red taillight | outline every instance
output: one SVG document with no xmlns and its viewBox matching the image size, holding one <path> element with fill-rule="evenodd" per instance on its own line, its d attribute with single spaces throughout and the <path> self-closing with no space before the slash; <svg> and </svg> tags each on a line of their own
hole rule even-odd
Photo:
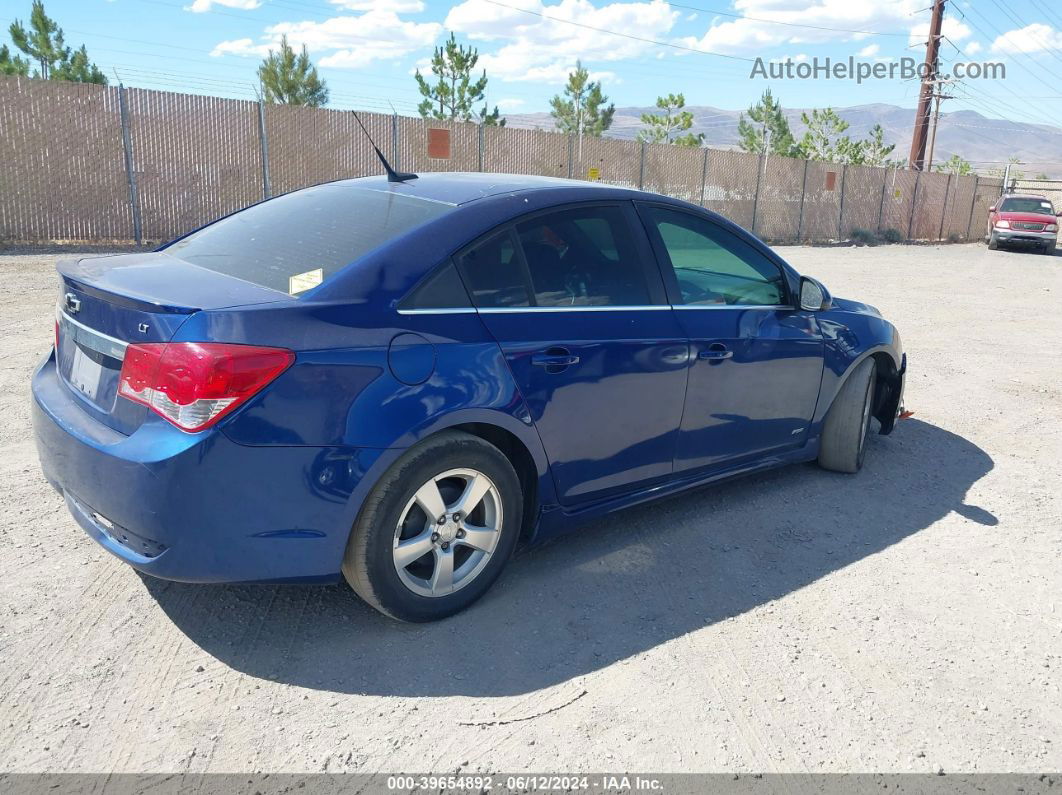
<svg viewBox="0 0 1062 795">
<path fill-rule="evenodd" d="M 127 348 L 120 376 L 119 395 L 145 405 L 181 429 L 188 431 L 200 431 L 212 425 L 246 401 L 279 375 L 294 361 L 295 355 L 290 350 L 235 344 L 186 342 L 131 344 Z"/>
</svg>

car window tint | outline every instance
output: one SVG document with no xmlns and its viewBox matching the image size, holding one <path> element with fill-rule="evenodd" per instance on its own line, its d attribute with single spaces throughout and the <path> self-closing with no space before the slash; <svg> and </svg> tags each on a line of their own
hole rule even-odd
<svg viewBox="0 0 1062 795">
<path fill-rule="evenodd" d="M 516 226 L 538 306 L 642 306 L 652 303 L 643 267 L 622 210 L 617 207 L 574 207 L 538 216 Z"/>
<path fill-rule="evenodd" d="M 785 302 L 784 277 L 779 267 L 746 242 L 711 222 L 686 213 L 658 207 L 649 207 L 649 214 L 657 229 L 676 276 L 683 303 L 689 305 L 777 305 Z"/>
<path fill-rule="evenodd" d="M 165 253 L 201 267 L 293 295 L 308 291 L 370 251 L 454 209 L 452 205 L 385 192 L 338 185 L 323 185 L 290 193 L 250 207 L 220 220 L 189 235 L 166 248 Z"/>
<path fill-rule="evenodd" d="M 468 295 L 452 261 L 448 262 L 439 268 L 421 283 L 400 303 L 399 308 L 404 310 L 413 309 L 430 309 L 463 308 L 472 306 Z"/>
<path fill-rule="evenodd" d="M 530 302 L 526 285 L 511 233 L 505 231 L 467 250 L 458 257 L 458 263 L 464 275 L 475 305 L 482 308 L 528 306 Z"/>
</svg>

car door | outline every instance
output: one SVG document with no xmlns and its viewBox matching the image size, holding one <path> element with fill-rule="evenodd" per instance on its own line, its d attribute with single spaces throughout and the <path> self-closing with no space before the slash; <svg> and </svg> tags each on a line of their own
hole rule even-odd
<svg viewBox="0 0 1062 795">
<path fill-rule="evenodd" d="M 455 257 L 484 324 L 499 343 L 543 441 L 561 503 L 567 505 L 603 497 L 671 476 L 686 385 L 689 344 L 667 300 L 661 276 L 631 203 L 568 205 L 530 216 L 499 230 Z"/>
<path fill-rule="evenodd" d="M 812 314 L 795 308 L 789 282 L 781 266 L 758 246 L 707 217 L 670 206 L 645 204 L 639 208 L 656 251 L 677 316 L 691 343 L 691 369 L 675 463 L 675 473 L 707 467 L 724 467 L 786 451 L 804 444 L 818 397 L 823 365 L 823 343 Z"/>
</svg>

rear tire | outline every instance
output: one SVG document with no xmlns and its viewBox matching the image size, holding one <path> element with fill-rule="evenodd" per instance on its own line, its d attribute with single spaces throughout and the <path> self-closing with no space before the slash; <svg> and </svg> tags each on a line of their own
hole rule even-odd
<svg viewBox="0 0 1062 795">
<path fill-rule="evenodd" d="M 463 610 L 482 596 L 496 580 L 514 551 L 519 536 L 523 499 L 519 479 L 510 461 L 493 445 L 473 435 L 457 431 L 443 431 L 407 451 L 381 477 L 363 505 L 348 542 L 342 565 L 343 576 L 356 593 L 371 606 L 395 619 L 414 623 L 438 620 Z"/>
<path fill-rule="evenodd" d="M 846 473 L 857 473 L 862 466 L 866 451 L 876 384 L 876 364 L 871 356 L 858 365 L 842 386 L 827 415 L 822 432 L 818 462 L 824 469 Z"/>
</svg>

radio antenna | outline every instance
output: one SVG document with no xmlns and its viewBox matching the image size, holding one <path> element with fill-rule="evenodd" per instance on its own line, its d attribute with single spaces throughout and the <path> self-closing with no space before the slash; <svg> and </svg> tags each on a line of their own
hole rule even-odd
<svg viewBox="0 0 1062 795">
<path fill-rule="evenodd" d="M 418 175 L 413 173 L 397 172 L 393 169 L 381 151 L 376 145 L 368 131 L 363 124 L 355 111 L 351 111 L 357 123 L 367 138 L 384 168 L 389 182 L 399 183 L 403 183 L 409 180 L 417 179 Z"/>
</svg>

